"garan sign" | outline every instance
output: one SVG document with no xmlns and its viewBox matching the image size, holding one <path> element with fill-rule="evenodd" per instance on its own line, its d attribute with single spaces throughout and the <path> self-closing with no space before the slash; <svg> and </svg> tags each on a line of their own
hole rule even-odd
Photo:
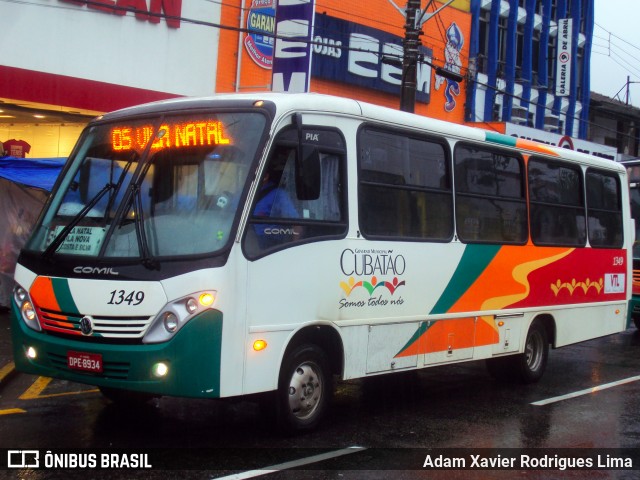
<svg viewBox="0 0 640 480">
<path fill-rule="evenodd" d="M 85 5 L 89 8 L 116 15 L 123 16 L 128 12 L 135 12 L 135 16 L 138 20 L 147 21 L 155 24 L 160 23 L 161 18 L 165 18 L 167 26 L 173 28 L 179 28 L 181 14 L 182 0 L 75 0 L 58 0 L 62 2 L 81 6 Z"/>
</svg>

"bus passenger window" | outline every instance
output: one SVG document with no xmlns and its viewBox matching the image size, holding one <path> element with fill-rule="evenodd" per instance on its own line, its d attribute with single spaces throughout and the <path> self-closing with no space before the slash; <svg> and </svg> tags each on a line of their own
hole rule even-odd
<svg viewBox="0 0 640 480">
<path fill-rule="evenodd" d="M 454 156 L 456 196 L 456 227 L 460 241 L 473 243 L 524 244 L 528 238 L 527 223 L 527 210 L 524 183 L 524 169 L 522 160 L 518 155 L 494 149 L 472 145 L 457 145 Z"/>
<path fill-rule="evenodd" d="M 585 211 L 583 199 L 583 181 L 580 169 L 567 163 L 532 157 L 529 161 L 528 166 L 530 209 L 531 238 L 534 244 L 538 245 L 569 246 L 584 246 L 586 242 L 586 230 Z"/>
<path fill-rule="evenodd" d="M 621 248 L 623 244 L 623 234 L 620 189 L 618 176 L 589 168 L 586 175 L 588 232 L 589 242 L 593 247 L 612 248 Z"/>
<path fill-rule="evenodd" d="M 403 132 L 387 132 L 371 128 L 363 130 L 359 137 L 359 226 L 365 237 L 376 237 L 438 241 L 448 241 L 453 235 L 453 205 L 448 151 L 443 142 L 415 137 Z"/>
</svg>

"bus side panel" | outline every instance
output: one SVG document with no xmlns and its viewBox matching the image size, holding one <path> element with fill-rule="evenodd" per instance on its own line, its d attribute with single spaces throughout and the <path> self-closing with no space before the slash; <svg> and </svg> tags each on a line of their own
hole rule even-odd
<svg viewBox="0 0 640 480">
<path fill-rule="evenodd" d="M 556 342 L 554 346 L 558 347 L 620 332 L 626 329 L 626 303 L 601 305 L 591 305 L 585 308 L 578 308 L 566 309 L 550 312 L 555 320 L 556 330 Z"/>
</svg>

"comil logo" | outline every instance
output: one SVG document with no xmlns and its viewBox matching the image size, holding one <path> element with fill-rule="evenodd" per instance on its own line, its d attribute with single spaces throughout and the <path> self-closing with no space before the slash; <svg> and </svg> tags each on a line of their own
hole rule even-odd
<svg viewBox="0 0 640 480">
<path fill-rule="evenodd" d="M 40 464 L 39 458 L 41 453 L 37 450 L 8 450 L 7 457 L 7 464 L 8 468 L 39 468 Z"/>
</svg>

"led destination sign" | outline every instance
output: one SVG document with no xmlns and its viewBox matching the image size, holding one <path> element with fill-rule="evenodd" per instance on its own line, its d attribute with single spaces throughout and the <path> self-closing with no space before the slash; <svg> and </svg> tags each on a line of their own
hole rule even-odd
<svg viewBox="0 0 640 480">
<path fill-rule="evenodd" d="M 165 125 L 161 126 L 155 140 L 152 145 L 152 149 L 171 148 L 176 148 L 200 146 L 230 145 L 231 141 L 226 135 L 226 129 L 222 121 L 202 120 Z M 113 151 L 143 150 L 150 139 L 154 138 L 154 130 L 152 125 L 134 126 L 121 126 L 112 129 L 110 134 Z"/>
</svg>

